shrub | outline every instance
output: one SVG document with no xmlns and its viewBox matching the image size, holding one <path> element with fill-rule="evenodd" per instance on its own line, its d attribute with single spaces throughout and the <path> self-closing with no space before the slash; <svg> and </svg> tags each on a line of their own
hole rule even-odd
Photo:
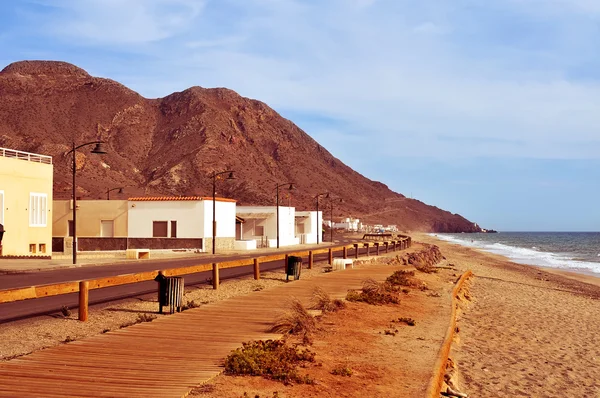
<svg viewBox="0 0 600 398">
<path fill-rule="evenodd" d="M 414 326 L 416 325 L 416 321 L 414 319 L 406 317 L 401 317 L 397 319 L 399 320 L 394 320 L 391 322 L 404 323 L 410 326 Z"/>
<path fill-rule="evenodd" d="M 316 329 L 316 323 L 314 319 L 307 311 L 300 301 L 296 299 L 289 302 L 289 309 L 277 318 L 270 330 L 271 332 L 278 333 L 300 334 L 303 333 L 306 335 Z"/>
<path fill-rule="evenodd" d="M 243 375 L 262 376 L 266 378 L 283 381 L 285 383 L 289 383 L 293 382 L 303 384 L 311 384 L 314 382 L 307 376 L 303 376 L 298 373 L 297 368 L 299 364 L 307 362 L 314 362 L 315 354 L 307 349 L 299 349 L 288 346 L 285 341 L 279 340 L 269 340 L 265 341 L 255 341 L 244 343 L 242 347 L 235 350 L 230 353 L 225 360 L 225 373 L 232 375 Z"/>
<path fill-rule="evenodd" d="M 395 271 L 395 272 L 385 280 L 387 282 L 394 286 L 406 286 L 410 287 L 416 285 L 416 281 L 413 278 L 416 272 L 412 271 L 402 270 Z"/>
<path fill-rule="evenodd" d="M 336 299 L 332 300 L 329 295 L 325 290 L 320 287 L 316 287 L 313 292 L 312 299 L 312 304 L 310 308 L 316 310 L 320 310 L 324 312 L 335 312 L 346 307 L 346 304 L 342 300 Z"/>
<path fill-rule="evenodd" d="M 331 371 L 331 374 L 336 375 L 347 377 L 348 377 L 352 376 L 353 372 L 351 368 L 348 367 L 338 366 Z"/>
<path fill-rule="evenodd" d="M 387 282 L 379 283 L 372 279 L 368 279 L 363 282 L 363 287 L 361 291 L 350 290 L 347 294 L 346 300 L 358 302 L 363 302 L 374 305 L 391 304 L 398 304 L 400 300 L 399 300 L 397 291 Z"/>
</svg>

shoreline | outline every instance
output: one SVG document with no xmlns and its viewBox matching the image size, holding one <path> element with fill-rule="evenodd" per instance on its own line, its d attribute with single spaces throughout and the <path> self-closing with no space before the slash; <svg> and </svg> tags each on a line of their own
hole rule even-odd
<svg viewBox="0 0 600 398">
<path fill-rule="evenodd" d="M 554 275 L 578 282 L 587 283 L 595 286 L 600 287 L 600 273 L 596 273 L 582 269 L 563 269 L 533 264 L 518 262 L 505 255 L 490 252 L 483 249 L 467 245 L 463 245 L 459 243 L 442 239 L 434 235 L 427 233 L 416 233 L 411 233 L 417 241 L 421 241 L 425 243 L 433 243 L 428 241 L 428 239 L 434 240 L 436 245 L 440 246 L 440 244 L 454 246 L 475 251 L 483 255 L 492 257 L 502 261 L 509 262 L 518 265 L 540 270 Z"/>
</svg>

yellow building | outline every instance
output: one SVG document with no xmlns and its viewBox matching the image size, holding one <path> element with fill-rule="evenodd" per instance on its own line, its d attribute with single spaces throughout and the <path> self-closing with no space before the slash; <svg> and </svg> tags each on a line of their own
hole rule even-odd
<svg viewBox="0 0 600 398">
<path fill-rule="evenodd" d="M 0 148 L 0 221 L 5 231 L 1 242 L 0 257 L 17 257 L 24 256 L 51 257 L 52 231 L 52 208 L 53 172 L 52 157 L 8 149 Z"/>
<path fill-rule="evenodd" d="M 127 237 L 128 221 L 128 200 L 77 200 L 77 233 L 78 237 Z M 55 237 L 67 237 L 72 236 L 72 211 L 72 200 L 55 200 L 53 205 L 54 209 L 52 223 L 52 235 Z"/>
</svg>

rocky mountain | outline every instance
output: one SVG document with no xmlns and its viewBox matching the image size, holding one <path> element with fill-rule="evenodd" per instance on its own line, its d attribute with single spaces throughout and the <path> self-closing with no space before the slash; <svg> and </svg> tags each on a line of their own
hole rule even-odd
<svg viewBox="0 0 600 398">
<path fill-rule="evenodd" d="M 344 200 L 334 205 L 334 218 L 353 216 L 370 223 L 397 224 L 401 229 L 440 232 L 479 232 L 479 227 L 462 217 L 391 191 L 386 185 L 366 178 L 341 162 L 303 131 L 262 102 L 242 97 L 230 89 L 193 87 L 158 99 L 148 99 L 112 80 L 90 76 L 86 71 L 68 63 L 51 61 L 23 61 L 8 65 L 0 73 L 0 146 L 54 156 L 55 169 L 55 198 L 71 198 L 70 149 L 73 141 L 78 144 L 100 139 L 107 142 L 108 154 L 102 155 L 90 154 L 91 146 L 77 151 L 78 183 L 77 196 L 86 199 L 104 198 L 108 188 L 125 186 L 125 194 L 112 193 L 111 198 L 145 195 L 212 195 L 212 172 L 232 169 L 237 179 L 217 181 L 218 195 L 237 199 L 242 205 L 274 205 L 276 183 L 295 182 L 296 189 L 289 194 L 284 191 L 282 204 L 290 204 L 298 209 L 315 209 L 315 194 L 325 192 Z M 321 199 L 321 207 L 328 209 L 327 200 Z"/>
</svg>

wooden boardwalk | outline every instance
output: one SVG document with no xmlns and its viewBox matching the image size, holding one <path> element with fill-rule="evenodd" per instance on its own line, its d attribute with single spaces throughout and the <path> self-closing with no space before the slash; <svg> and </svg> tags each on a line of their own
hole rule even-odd
<svg viewBox="0 0 600 398">
<path fill-rule="evenodd" d="M 327 273 L 305 280 L 294 281 L 274 288 L 206 305 L 180 313 L 158 318 L 152 322 L 140 324 L 40 351 L 0 364 L 0 397 L 183 397 L 194 387 L 218 375 L 222 370 L 222 361 L 228 353 L 246 341 L 279 337 L 266 331 L 291 297 L 295 297 L 308 305 L 313 290 L 318 284 L 333 297 L 344 297 L 348 289 L 362 287 L 362 281 L 368 277 L 381 281 L 401 267 L 385 266 L 374 266 L 361 269 L 352 269 Z"/>
</svg>

